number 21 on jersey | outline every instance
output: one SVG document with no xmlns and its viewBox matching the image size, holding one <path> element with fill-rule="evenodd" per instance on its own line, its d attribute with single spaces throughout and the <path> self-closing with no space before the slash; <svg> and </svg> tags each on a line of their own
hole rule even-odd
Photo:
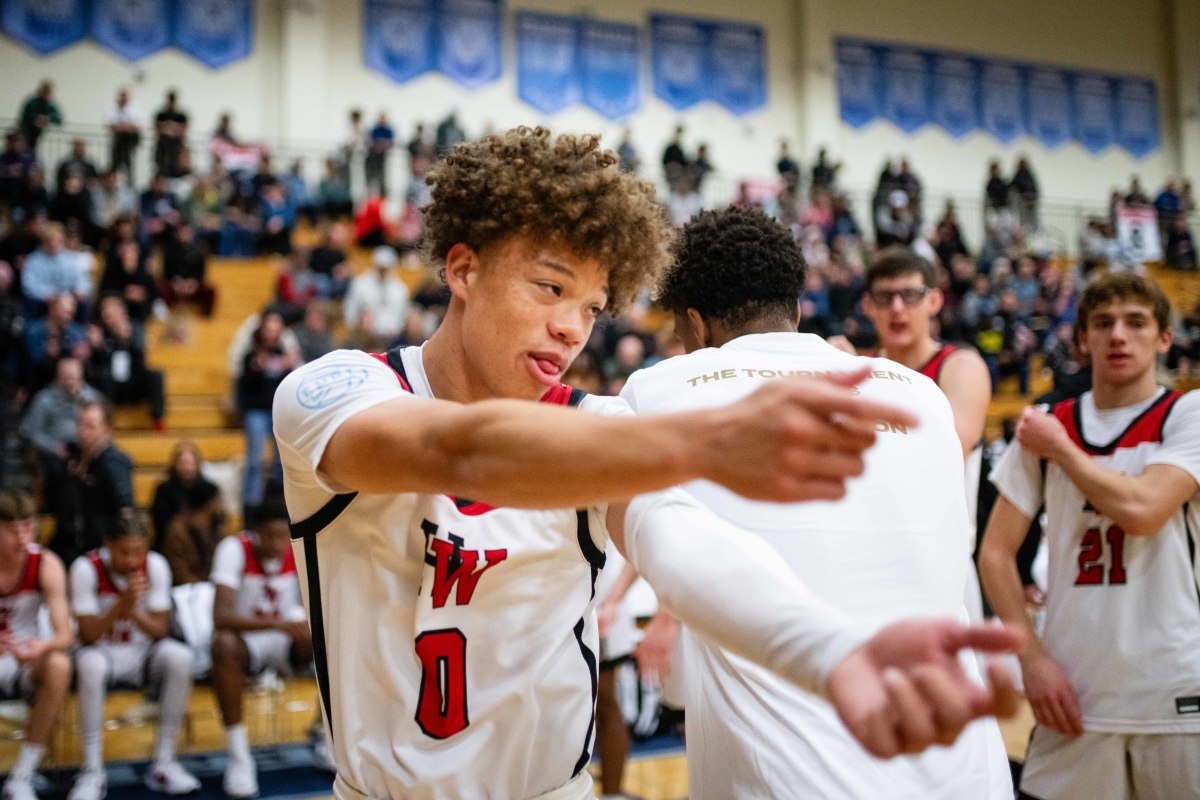
<svg viewBox="0 0 1200 800">
<path fill-rule="evenodd" d="M 1124 561 L 1126 532 L 1116 524 L 1108 524 L 1107 527 L 1097 526 L 1088 528 L 1082 537 L 1078 559 L 1078 574 L 1075 582 L 1075 586 L 1096 585 L 1124 585 L 1126 581 L 1126 571 Z"/>
</svg>

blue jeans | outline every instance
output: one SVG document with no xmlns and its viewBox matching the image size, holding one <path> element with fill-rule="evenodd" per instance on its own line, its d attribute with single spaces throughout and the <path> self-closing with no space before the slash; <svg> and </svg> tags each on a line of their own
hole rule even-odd
<svg viewBox="0 0 1200 800">
<path fill-rule="evenodd" d="M 271 439 L 273 464 L 272 471 L 272 479 L 278 483 L 282 484 L 282 469 L 278 452 L 273 440 L 272 414 L 270 410 L 260 409 L 248 409 L 243 414 L 243 422 L 246 438 L 245 467 L 243 493 L 243 502 L 245 506 L 257 506 L 262 503 L 265 491 L 263 468 L 263 450 L 266 443 Z"/>
</svg>

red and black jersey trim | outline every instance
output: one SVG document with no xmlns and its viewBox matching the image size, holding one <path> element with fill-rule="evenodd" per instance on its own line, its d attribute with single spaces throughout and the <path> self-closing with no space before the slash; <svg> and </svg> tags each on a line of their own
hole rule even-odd
<svg viewBox="0 0 1200 800">
<path fill-rule="evenodd" d="M 36 545 L 31 545 L 26 551 L 25 566 L 21 577 L 14 587 L 8 591 L 0 591 L 0 597 L 7 598 L 22 593 L 40 591 L 39 578 L 41 551 Z"/>
<path fill-rule="evenodd" d="M 931 358 L 916 371 L 938 383 L 940 379 L 940 374 L 948 358 L 960 349 L 958 346 L 950 344 L 941 344 L 939 348 Z"/>
<path fill-rule="evenodd" d="M 1140 414 L 1119 434 L 1107 444 L 1097 444 L 1089 441 L 1084 434 L 1082 420 L 1082 405 L 1079 398 L 1073 398 L 1057 404 L 1050 410 L 1063 425 L 1072 441 L 1087 453 L 1099 456 L 1110 455 L 1118 449 L 1135 447 L 1140 444 L 1161 442 L 1163 438 L 1163 429 L 1170 413 L 1179 399 L 1183 396 L 1179 391 L 1164 391 L 1149 407 Z"/>
<path fill-rule="evenodd" d="M 578 776 L 591 761 L 591 748 L 595 726 L 595 711 L 598 692 L 598 677 L 599 661 L 596 654 L 584 642 L 585 619 L 581 618 L 572 629 L 591 680 L 592 714 L 588 725 L 582 752 L 573 769 L 572 778 Z M 591 536 L 587 510 L 579 509 L 577 513 L 577 536 L 580 547 L 591 568 L 591 600 L 595 598 L 598 574 L 606 562 L 606 554 L 596 546 Z"/>
</svg>

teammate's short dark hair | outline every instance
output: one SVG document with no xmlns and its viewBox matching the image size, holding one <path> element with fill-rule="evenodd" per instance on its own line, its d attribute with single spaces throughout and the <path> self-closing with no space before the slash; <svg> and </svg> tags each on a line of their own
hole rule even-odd
<svg viewBox="0 0 1200 800">
<path fill-rule="evenodd" d="M 1150 279 L 1128 272 L 1106 274 L 1088 286 L 1081 296 L 1076 319 L 1077 331 L 1082 332 L 1087 330 L 1089 317 L 1091 313 L 1118 300 L 1133 301 L 1149 306 L 1161 332 L 1169 327 L 1170 302 L 1159 285 Z"/>
<path fill-rule="evenodd" d="M 723 210 L 701 212 L 684 228 L 675 248 L 675 262 L 664 277 L 658 300 L 668 310 L 680 314 L 693 307 L 703 318 L 716 320 L 733 328 L 757 319 L 766 318 L 791 323 L 795 317 L 799 297 L 804 289 L 806 268 L 800 248 L 790 231 L 757 209 L 730 206 Z"/>
<path fill-rule="evenodd" d="M 276 492 L 266 494 L 262 503 L 253 510 L 251 524 L 256 527 L 280 520 L 290 523 L 290 517 L 283 496 Z"/>
<path fill-rule="evenodd" d="M 110 521 L 103 533 L 104 541 L 116 541 L 131 536 L 147 538 L 148 530 L 140 514 L 132 509 L 124 509 Z"/>
<path fill-rule="evenodd" d="M 29 493 L 18 489 L 0 490 L 0 522 L 11 522 L 27 520 L 36 516 L 37 510 L 35 501 Z"/>
<path fill-rule="evenodd" d="M 901 277 L 911 274 L 919 274 L 925 287 L 932 289 L 938 287 L 938 277 L 937 268 L 929 261 L 908 247 L 897 245 L 885 248 L 878 253 L 866 271 L 865 276 L 865 290 L 869 291 L 877 281 Z"/>
<path fill-rule="evenodd" d="M 101 412 L 102 418 L 106 426 L 111 428 L 114 424 L 115 416 L 114 406 L 108 400 L 94 400 L 85 402 L 80 408 L 80 414 L 92 408 L 99 408 Z"/>
<path fill-rule="evenodd" d="M 453 245 L 463 243 L 477 252 L 512 235 L 520 235 L 565 248 L 576 256 L 595 259 L 608 270 L 609 292 L 608 310 L 620 314 L 643 288 L 653 284 L 669 263 L 672 234 L 652 184 L 620 170 L 618 157 L 610 150 L 600 148 L 598 135 L 552 135 L 546 127 L 520 128 L 457 145 L 428 173 L 432 202 L 423 209 L 425 220 L 425 248 L 432 262 L 444 270 L 445 259 Z"/>
</svg>

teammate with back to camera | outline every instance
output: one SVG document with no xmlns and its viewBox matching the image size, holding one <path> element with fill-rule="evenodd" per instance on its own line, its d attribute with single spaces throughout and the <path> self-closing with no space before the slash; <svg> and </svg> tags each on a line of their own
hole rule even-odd
<svg viewBox="0 0 1200 800">
<path fill-rule="evenodd" d="M 855 394 L 867 370 L 829 379 L 776 381 L 729 408 L 638 419 L 620 399 L 587 396 L 558 382 L 603 312 L 621 312 L 669 262 L 671 238 L 651 186 L 619 170 L 615 155 L 598 147 L 597 138 L 522 128 L 457 146 L 430 173 L 433 201 L 426 211 L 428 248 L 443 269 L 452 297 L 445 321 L 427 344 L 378 356 L 339 350 L 296 371 L 279 387 L 274 410 L 294 539 L 313 633 L 319 683 L 338 769 L 336 797 L 592 798 L 590 775 L 597 650 L 593 591 L 608 536 L 626 554 L 668 607 L 695 630 L 812 691 L 827 693 L 857 738 L 880 756 L 916 750 L 957 733 L 970 717 L 1008 710 L 1013 698 L 1009 683 L 985 689 L 959 682 L 954 654 L 961 648 L 1010 649 L 1020 642 L 1012 630 L 966 628 L 934 621 L 900 623 L 869 637 L 855 622 L 822 603 L 766 554 L 735 539 L 738 532 L 669 486 L 702 477 L 754 498 L 788 501 L 841 498 L 846 479 L 862 471 L 862 453 L 875 442 L 875 424 L 913 426 L 912 414 Z M 952 725 L 936 727 L 951 708 Z"/>
<path fill-rule="evenodd" d="M 37 525 L 37 507 L 32 497 L 21 490 L 0 490 L 0 673 L 0 695 L 6 699 L 19 698 L 32 702 L 24 739 L 17 760 L 0 793 L 4 800 L 36 800 L 32 778 L 44 754 L 70 686 L 71 666 L 67 652 L 73 642 L 67 597 L 65 570 L 57 555 L 34 544 Z M 39 615 L 43 608 L 48 612 L 52 636 L 45 638 L 40 628 Z"/>
<path fill-rule="evenodd" d="M 834 502 L 787 505 L 750 501 L 710 482 L 692 482 L 683 487 L 694 500 L 748 533 L 743 537 L 768 548 L 815 596 L 873 631 L 905 617 L 957 617 L 961 612 L 968 562 L 962 457 L 951 407 L 934 382 L 894 361 L 853 357 L 812 334 L 797 333 L 798 299 L 806 281 L 802 251 L 789 231 L 759 211 L 734 207 L 700 214 L 685 227 L 660 295 L 688 352 L 633 374 L 620 394 L 640 416 L 727 406 L 788 374 L 841 374 L 869 365 L 870 377 L 859 385 L 863 397 L 905 409 L 921 422 L 918 427 L 887 426 L 867 455 L 864 475 L 848 484 L 845 497 Z M 887 761 L 872 758 L 846 730 L 833 706 L 690 631 L 684 634 L 689 786 L 691 798 L 823 798 L 827 800 L 875 800 L 879 798 L 1009 800 L 1013 786 L 998 726 L 992 719 L 976 721 L 954 742 L 955 733 L 968 718 L 966 706 L 939 708 L 927 721 L 939 740 L 954 746 Z M 951 675 L 918 674 L 913 681 L 971 680 L 967 672 Z"/>
<path fill-rule="evenodd" d="M 1016 440 L 990 475 L 1000 494 L 985 532 L 979 567 L 989 599 L 999 618 L 1032 632 L 1014 559 L 1031 521 L 1044 503 L 1049 564 L 1044 630 L 1040 639 L 1031 635 L 1019 655 L 1025 688 L 1036 720 L 1021 780 L 1021 797 L 1045 800 L 1093 797 L 1146 800 L 1200 798 L 1200 610 L 1195 537 L 1200 521 L 1200 391 L 1181 394 L 1156 384 L 1156 359 L 1170 348 L 1169 303 L 1159 286 L 1145 278 L 1124 273 L 1104 276 L 1083 291 L 1077 317 L 1077 337 L 1092 364 L 1092 390 L 1048 410 L 1026 408 L 1017 427 Z"/>
</svg>

